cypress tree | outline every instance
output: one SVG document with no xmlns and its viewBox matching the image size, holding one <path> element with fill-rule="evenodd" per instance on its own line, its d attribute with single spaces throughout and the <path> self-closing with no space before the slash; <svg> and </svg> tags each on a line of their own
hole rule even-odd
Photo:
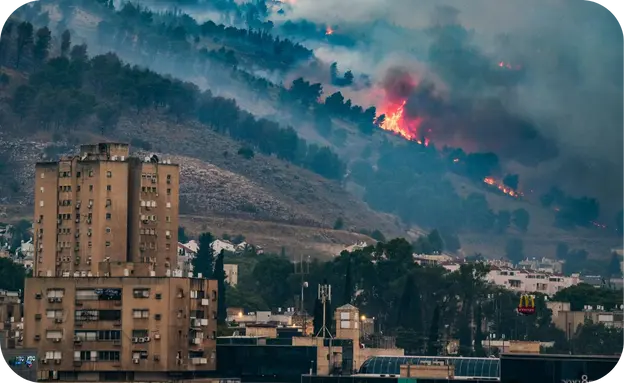
<svg viewBox="0 0 624 383">
<path fill-rule="evenodd" d="M 226 323 L 227 316 L 226 309 L 226 286 L 225 284 L 226 274 L 224 270 L 224 251 L 222 250 L 219 254 L 216 259 L 214 273 L 212 278 L 218 280 L 218 294 L 217 317 L 217 321 L 218 325 L 222 325 Z"/>
<path fill-rule="evenodd" d="M 432 356 L 437 356 L 439 351 L 439 347 L 438 343 L 439 339 L 439 324 L 440 308 L 437 304 L 434 309 L 427 345 L 427 355 Z"/>
<path fill-rule="evenodd" d="M 351 254 L 349 254 L 347 260 L 347 268 L 346 273 L 345 280 L 344 299 L 343 297 L 344 304 L 350 304 L 352 301 L 353 294 L 352 271 L 352 267 Z"/>
</svg>

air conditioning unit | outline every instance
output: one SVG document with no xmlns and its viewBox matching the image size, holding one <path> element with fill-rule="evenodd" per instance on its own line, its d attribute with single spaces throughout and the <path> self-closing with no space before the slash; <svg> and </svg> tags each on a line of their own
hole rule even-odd
<svg viewBox="0 0 624 383">
<path fill-rule="evenodd" d="M 56 318 L 55 321 L 55 323 L 63 323 L 63 319 L 61 318 Z"/>
<path fill-rule="evenodd" d="M 139 337 L 138 339 L 138 343 L 143 343 L 145 342 L 145 338 L 143 337 Z"/>
<path fill-rule="evenodd" d="M 55 359 L 55 364 L 61 364 L 61 359 Z"/>
<path fill-rule="evenodd" d="M 48 360 L 47 359 L 43 359 L 41 360 L 42 364 L 48 364 Z"/>
<path fill-rule="evenodd" d="M 154 339 L 156 340 L 160 340 L 160 334 L 156 333 L 155 335 L 154 333 Z"/>
<path fill-rule="evenodd" d="M 150 337 L 149 336 L 142 339 L 144 339 L 144 342 L 149 342 L 150 341 Z"/>
<path fill-rule="evenodd" d="M 158 355 L 154 355 L 153 359 L 154 361 L 158 361 L 160 360 L 160 356 Z"/>
<path fill-rule="evenodd" d="M 74 343 L 81 343 L 82 341 L 80 337 L 76 336 L 74 338 Z"/>
<path fill-rule="evenodd" d="M 137 343 L 139 342 L 139 338 L 137 337 L 133 337 L 132 340 L 133 343 Z"/>
<path fill-rule="evenodd" d="M 200 322 L 201 326 L 208 326 L 208 319 L 200 319 Z"/>
<path fill-rule="evenodd" d="M 53 341 L 55 343 L 59 343 L 61 342 L 61 338 L 54 338 Z"/>
<path fill-rule="evenodd" d="M 199 338 L 194 338 L 192 341 L 193 344 L 197 345 L 201 344 L 201 339 Z"/>
<path fill-rule="evenodd" d="M 52 297 L 49 297 L 48 299 L 49 303 L 54 303 L 56 302 L 56 298 Z"/>
<path fill-rule="evenodd" d="M 133 363 L 138 364 L 139 364 L 139 359 L 135 358 L 133 359 Z"/>
</svg>

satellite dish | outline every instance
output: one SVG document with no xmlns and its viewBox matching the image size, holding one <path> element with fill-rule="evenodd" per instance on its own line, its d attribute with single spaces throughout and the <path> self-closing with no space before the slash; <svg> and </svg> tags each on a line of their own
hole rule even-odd
<svg viewBox="0 0 624 383">
<path fill-rule="evenodd" d="M 154 154 L 152 154 L 150 160 L 150 162 L 154 163 L 158 163 L 159 161 L 159 157 Z"/>
</svg>

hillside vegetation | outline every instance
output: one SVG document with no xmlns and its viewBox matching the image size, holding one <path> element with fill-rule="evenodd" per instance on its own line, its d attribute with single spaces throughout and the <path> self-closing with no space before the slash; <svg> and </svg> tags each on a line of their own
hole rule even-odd
<svg viewBox="0 0 624 383">
<path fill-rule="evenodd" d="M 278 41 L 265 32 L 258 35 L 208 23 L 200 25 L 183 15 L 159 14 L 127 5 L 118 11 L 89 1 L 63 0 L 58 8 L 24 8 L 18 15 L 32 20 L 42 28 L 16 18 L 5 25 L 0 42 L 2 72 L 0 122 L 5 129 L 0 154 L 29 170 L 34 160 L 51 151 L 43 143 L 52 140 L 67 150 L 79 142 L 107 138 L 131 142 L 135 148 L 169 155 L 182 164 L 182 212 L 193 216 L 214 214 L 303 226 L 330 228 L 342 217 L 346 228 L 355 231 L 382 230 L 387 236 L 402 235 L 409 227 L 439 228 L 446 240 L 459 235 L 467 253 L 483 252 L 491 256 L 504 256 L 507 241 L 520 238 L 526 242 L 525 255 L 553 255 L 557 243 L 562 240 L 604 256 L 617 239 L 587 228 L 600 212 L 596 200 L 559 195 L 555 204 L 558 210 L 544 210 L 533 198 L 518 202 L 483 184 L 484 177 L 502 172 L 498 157 L 491 153 L 473 153 L 397 140 L 377 128 L 385 116 L 377 116 L 374 108 L 365 109 L 353 104 L 338 92 L 321 101 L 322 85 L 297 78 L 288 89 L 250 75 L 246 69 L 252 61 L 238 60 L 256 47 L 281 44 L 305 59 L 305 49 L 289 42 Z M 132 66 L 111 53 L 89 57 L 90 46 L 73 42 L 75 35 L 64 28 L 70 23 L 97 26 L 101 46 L 115 46 L 128 57 L 134 51 L 143 63 L 157 57 L 192 67 L 190 73 L 201 67 L 207 79 L 227 72 L 229 84 L 243 84 L 258 95 L 267 94 L 301 121 L 313 121 L 317 135 L 329 147 L 304 140 L 300 130 L 244 111 L 234 100 L 141 67 Z M 31 192 L 28 171 L 6 179 L 1 190 L 8 204 Z M 355 155 L 351 137 L 359 142 L 371 142 Z M 218 40 L 220 47 L 210 51 L 199 46 Z M 64 8 L 73 1 L 86 8 Z M 361 196 L 361 200 L 345 190 L 345 185 Z M 39 139 L 18 141 L 25 134 Z M 54 28 L 42 26 L 57 18 Z M 261 65 L 274 65 L 274 57 Z"/>
</svg>

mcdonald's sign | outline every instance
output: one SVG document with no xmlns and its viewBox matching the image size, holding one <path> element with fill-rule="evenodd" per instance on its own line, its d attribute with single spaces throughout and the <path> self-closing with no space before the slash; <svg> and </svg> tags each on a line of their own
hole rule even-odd
<svg viewBox="0 0 624 383">
<path fill-rule="evenodd" d="M 535 297 L 532 295 L 526 295 L 524 294 L 520 296 L 520 301 L 517 309 L 518 313 L 525 315 L 531 315 L 535 314 Z"/>
</svg>

